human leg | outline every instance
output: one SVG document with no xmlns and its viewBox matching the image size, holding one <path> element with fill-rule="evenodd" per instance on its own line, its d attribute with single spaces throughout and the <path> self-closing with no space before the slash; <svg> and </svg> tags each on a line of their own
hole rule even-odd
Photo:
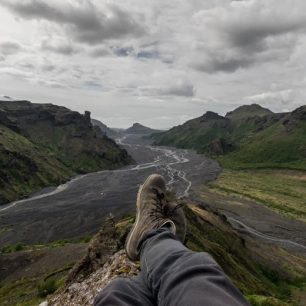
<svg viewBox="0 0 306 306">
<path fill-rule="evenodd" d="M 140 257 L 142 270 L 141 276 L 159 305 L 193 306 L 198 305 L 227 305 L 234 306 L 249 305 L 237 288 L 235 288 L 219 266 L 210 255 L 204 252 L 200 253 L 192 252 L 181 243 L 184 239 L 186 230 L 186 221 L 181 207 L 166 197 L 166 183 L 160 175 L 155 174 L 150 176 L 140 188 L 138 193 L 136 206 L 137 210 L 136 221 L 127 239 L 126 252 L 130 259 L 135 260 Z"/>
<path fill-rule="evenodd" d="M 154 306 L 153 298 L 151 293 L 146 286 L 140 276 L 137 276 L 132 278 L 117 278 L 112 281 L 99 293 L 94 302 L 94 306 Z"/>
<path fill-rule="evenodd" d="M 206 305 L 221 306 L 225 305 L 234 306 L 249 305 L 241 293 L 230 281 L 219 266 L 211 256 L 204 252 L 194 252 L 187 249 L 166 227 L 150 232 L 142 244 L 141 251 L 141 256 L 142 278 L 146 280 L 147 285 L 158 305 L 192 306 L 201 305 Z"/>
</svg>

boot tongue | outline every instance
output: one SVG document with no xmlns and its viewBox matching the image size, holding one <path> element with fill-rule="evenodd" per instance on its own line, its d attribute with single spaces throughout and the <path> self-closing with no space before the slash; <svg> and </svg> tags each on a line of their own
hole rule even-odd
<svg viewBox="0 0 306 306">
<path fill-rule="evenodd" d="M 163 199 L 165 196 L 165 194 L 163 190 L 157 186 L 153 186 L 155 187 L 152 187 L 152 191 L 160 198 Z"/>
</svg>

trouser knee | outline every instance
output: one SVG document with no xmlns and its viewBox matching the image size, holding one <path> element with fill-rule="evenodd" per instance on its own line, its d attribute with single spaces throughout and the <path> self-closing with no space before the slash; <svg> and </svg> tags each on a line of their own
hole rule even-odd
<svg viewBox="0 0 306 306">
<path fill-rule="evenodd" d="M 128 282 L 129 280 L 125 278 L 117 278 L 113 280 L 105 287 L 99 292 L 94 301 L 94 305 L 98 305 L 100 301 L 101 301 L 105 298 L 104 297 L 108 296 L 117 291 L 124 291 L 124 288 L 128 287 Z"/>
</svg>

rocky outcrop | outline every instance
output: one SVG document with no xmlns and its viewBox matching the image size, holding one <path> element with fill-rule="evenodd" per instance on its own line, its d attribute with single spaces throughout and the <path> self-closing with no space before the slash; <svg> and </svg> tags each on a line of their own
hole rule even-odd
<svg viewBox="0 0 306 306">
<path fill-rule="evenodd" d="M 212 155 L 221 155 L 232 150 L 233 147 L 231 143 L 228 142 L 224 139 L 223 138 L 219 138 L 212 141 L 209 145 L 209 153 Z"/>
<path fill-rule="evenodd" d="M 98 269 L 82 282 L 74 282 L 67 286 L 67 288 L 62 292 L 58 294 L 52 299 L 48 305 L 60 306 L 67 305 L 80 306 L 89 305 L 93 305 L 94 300 L 98 293 L 105 287 L 114 279 L 118 277 L 129 277 L 137 275 L 139 272 L 139 265 L 132 262 L 126 257 L 125 252 L 122 250 L 116 253 L 109 258 L 104 265 L 103 268 Z"/>
<path fill-rule="evenodd" d="M 101 229 L 90 242 L 86 255 L 72 269 L 67 278 L 65 286 L 50 300 L 50 304 L 58 306 L 67 305 L 81 306 L 86 305 L 92 305 L 95 297 L 101 289 L 105 287 L 110 281 L 117 277 L 125 277 L 137 275 L 139 272 L 139 264 L 131 262 L 126 256 L 123 250 L 125 239 L 132 225 L 134 218 L 129 218 L 122 220 L 116 224 L 113 218 L 109 217 L 105 222 Z"/>
<path fill-rule="evenodd" d="M 207 111 L 204 115 L 200 117 L 200 121 L 203 122 L 207 122 L 213 120 L 224 120 L 225 118 L 216 113 L 211 111 Z"/>
<path fill-rule="evenodd" d="M 0 124 L 6 126 L 16 132 L 20 132 L 20 131 L 16 123 L 16 121 L 14 121 L 8 118 L 7 114 L 8 113 L 0 109 Z"/>
<path fill-rule="evenodd" d="M 106 125 L 100 121 L 95 119 L 91 119 L 91 124 L 92 122 L 93 126 L 99 130 L 104 134 L 109 137 L 114 139 L 117 138 L 121 137 L 121 134 L 118 132 L 110 128 Z"/>
<path fill-rule="evenodd" d="M 192 250 L 209 252 L 215 259 L 234 283 L 247 297 L 258 296 L 265 301 L 274 300 L 278 303 L 272 305 L 283 305 L 281 301 L 273 298 L 279 296 L 279 289 L 275 282 L 275 274 L 283 287 L 287 285 L 289 279 L 296 278 L 298 274 L 302 280 L 306 270 L 301 264 L 304 260 L 270 244 L 265 244 L 261 241 L 258 243 L 247 234 L 242 238 L 238 232 L 234 230 L 224 215 L 203 207 L 203 203 L 199 205 L 190 203 L 184 210 L 188 221 L 187 247 Z M 123 250 L 124 240 L 133 222 L 133 218 L 127 218 L 116 224 L 110 219 L 101 231 L 95 236 L 90 244 L 87 255 L 72 270 L 65 285 L 46 301 L 45 305 L 68 306 L 91 306 L 97 294 L 114 279 L 118 277 L 129 277 L 137 275 L 140 270 L 139 263 L 133 263 L 126 256 Z M 284 264 L 275 266 L 276 262 L 281 262 Z M 269 275 L 272 275 L 270 280 Z"/>
<path fill-rule="evenodd" d="M 124 237 L 126 235 L 121 235 L 116 231 L 115 222 L 112 218 L 108 218 L 105 222 L 101 229 L 95 236 L 90 243 L 88 248 L 87 253 L 84 257 L 71 271 L 68 276 L 66 283 L 68 284 L 72 282 L 79 282 L 83 280 L 89 275 L 105 264 L 113 254 L 123 247 L 122 236 Z M 129 228 L 127 225 L 126 232 Z"/>
<path fill-rule="evenodd" d="M 293 118 L 297 120 L 301 120 L 305 121 L 306 119 L 306 106 L 302 106 L 298 108 L 291 113 L 291 115 Z"/>
<path fill-rule="evenodd" d="M 295 129 L 299 124 L 299 122 L 305 122 L 306 120 L 306 106 L 302 106 L 289 113 L 287 113 L 282 119 L 282 124 L 284 127 L 287 133 L 290 133 L 295 130 Z"/>
</svg>

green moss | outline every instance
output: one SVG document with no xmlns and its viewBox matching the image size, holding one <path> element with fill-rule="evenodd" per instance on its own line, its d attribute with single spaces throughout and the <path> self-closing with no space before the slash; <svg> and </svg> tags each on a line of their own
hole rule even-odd
<svg viewBox="0 0 306 306">
<path fill-rule="evenodd" d="M 37 293 L 39 297 L 43 298 L 50 294 L 54 293 L 57 290 L 58 286 L 56 283 L 55 279 L 48 279 L 48 280 L 41 282 L 38 286 Z"/>
<path fill-rule="evenodd" d="M 32 278 L 23 278 L 16 281 L 10 282 L 0 283 L 0 305 L 4 305 L 29 306 L 37 305 L 44 300 L 47 295 L 51 294 L 61 287 L 65 284 L 66 276 L 73 265 L 70 265 L 54 271 L 50 271 L 47 275 L 40 275 L 36 277 Z"/>
<path fill-rule="evenodd" d="M 0 305 L 8 305 L 29 306 L 38 305 L 42 300 L 37 294 L 37 279 L 22 279 L 11 283 L 0 284 Z"/>
<path fill-rule="evenodd" d="M 253 306 L 289 306 L 289 304 L 282 301 L 273 297 L 270 297 L 258 295 L 248 295 L 247 298 L 251 304 Z"/>
<path fill-rule="evenodd" d="M 47 244 L 29 245 L 19 243 L 12 245 L 7 245 L 3 247 L 0 249 L 0 253 L 4 254 L 16 252 L 21 251 L 25 251 L 23 250 L 30 251 L 37 250 L 45 248 L 56 248 L 61 247 L 67 244 L 87 243 L 91 240 L 92 236 L 93 235 L 87 235 L 79 237 L 78 237 L 71 239 L 63 239 L 54 241 Z"/>
</svg>

